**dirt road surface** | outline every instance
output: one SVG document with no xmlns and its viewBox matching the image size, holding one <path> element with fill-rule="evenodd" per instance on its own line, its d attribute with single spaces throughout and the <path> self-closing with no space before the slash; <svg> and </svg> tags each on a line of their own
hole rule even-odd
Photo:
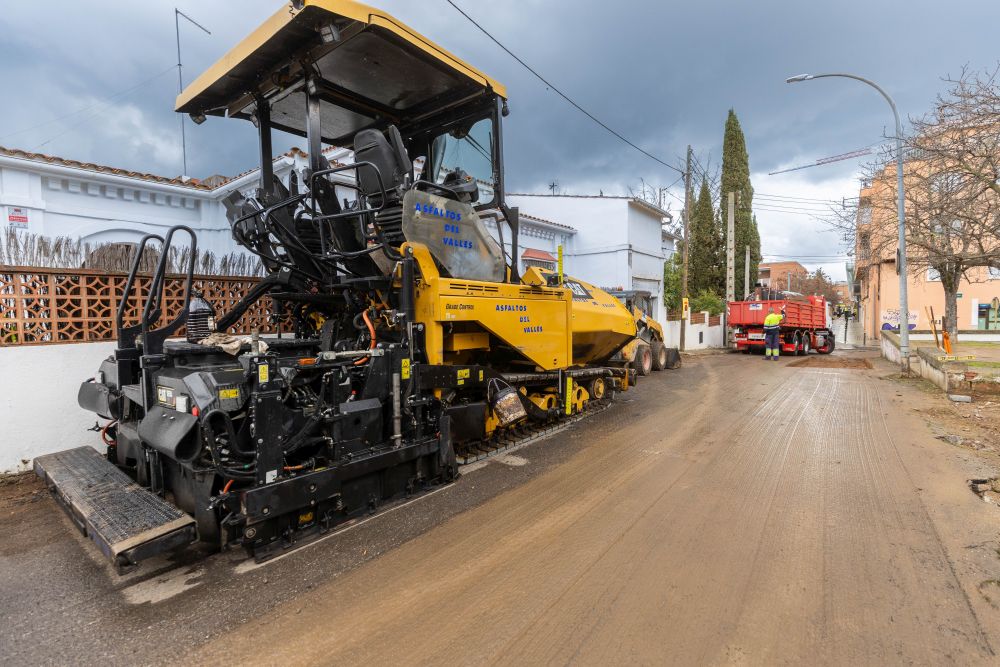
<svg viewBox="0 0 1000 667">
<path fill-rule="evenodd" d="M 178 567 L 176 562 L 126 581 L 115 579 L 82 539 L 66 536 L 69 526 L 46 497 L 17 512 L 20 545 L 0 554 L 0 660 L 147 663 L 386 664 L 892 664 L 995 663 L 1000 633 L 1000 509 L 970 492 L 966 479 L 994 474 L 995 459 L 934 439 L 946 420 L 926 416 L 942 399 L 916 384 L 891 379 L 892 368 L 875 359 L 872 368 L 796 367 L 735 354 L 687 359 L 681 371 L 654 374 L 616 405 L 554 437 L 464 475 L 457 485 L 261 567 L 222 554 Z M 73 568 L 74 577 L 58 571 L 59 564 Z M 4 516 L 0 530 L 13 528 Z"/>
</svg>

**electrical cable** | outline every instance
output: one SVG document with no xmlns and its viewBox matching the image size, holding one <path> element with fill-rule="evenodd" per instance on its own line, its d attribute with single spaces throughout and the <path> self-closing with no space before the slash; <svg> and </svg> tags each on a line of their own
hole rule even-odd
<svg viewBox="0 0 1000 667">
<path fill-rule="evenodd" d="M 163 71 L 122 91 L 113 94 L 104 101 L 95 102 L 89 105 L 58 117 L 47 120 L 25 128 L 8 133 L 0 137 L 0 141 L 4 141 L 12 137 L 76 115 L 100 106 L 106 106 L 112 101 L 133 91 L 147 84 L 169 72 L 175 69 L 177 65 L 172 65 Z"/>
<path fill-rule="evenodd" d="M 492 41 L 549 88 L 560 96 L 571 105 L 618 139 L 654 161 L 683 175 L 684 171 L 670 164 L 641 148 L 592 114 L 550 82 L 509 49 L 451 0 L 445 0 L 447 2 Z"/>
<path fill-rule="evenodd" d="M 839 201 L 831 199 L 811 198 L 799 197 L 755 192 L 754 197 L 756 198 L 795 201 L 806 203 L 840 203 Z"/>
</svg>

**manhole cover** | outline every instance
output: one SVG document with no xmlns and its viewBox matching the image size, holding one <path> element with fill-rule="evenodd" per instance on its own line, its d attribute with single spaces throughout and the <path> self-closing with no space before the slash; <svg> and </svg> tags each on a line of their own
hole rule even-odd
<svg viewBox="0 0 1000 667">
<path fill-rule="evenodd" d="M 867 359 L 859 358 L 824 356 L 812 356 L 791 363 L 787 366 L 796 367 L 821 368 L 869 369 L 873 368 L 871 364 Z"/>
</svg>

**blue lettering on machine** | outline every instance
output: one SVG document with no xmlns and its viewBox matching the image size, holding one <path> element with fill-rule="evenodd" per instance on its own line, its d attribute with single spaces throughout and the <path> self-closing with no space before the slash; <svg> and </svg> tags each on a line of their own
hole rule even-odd
<svg viewBox="0 0 1000 667">
<path fill-rule="evenodd" d="M 474 207 L 470 204 L 427 192 L 413 189 L 404 194 L 403 219 L 402 223 L 404 235 L 408 241 L 426 245 L 446 277 L 497 282 L 504 280 L 506 269 L 501 248 L 489 233 Z"/>
</svg>

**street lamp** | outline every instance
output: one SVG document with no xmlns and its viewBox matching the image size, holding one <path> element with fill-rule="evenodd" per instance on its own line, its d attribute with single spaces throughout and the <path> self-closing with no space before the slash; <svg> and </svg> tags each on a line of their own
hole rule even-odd
<svg viewBox="0 0 1000 667">
<path fill-rule="evenodd" d="M 897 170 L 898 195 L 897 199 L 898 237 L 897 266 L 900 283 L 900 345 L 901 361 L 904 371 L 909 371 L 909 320 L 906 266 L 906 244 L 904 218 L 904 159 L 902 147 L 902 127 L 899 115 L 894 101 L 881 87 L 872 81 L 856 75 L 840 73 L 828 73 L 826 74 L 803 74 L 787 78 L 785 83 L 797 83 L 820 78 L 835 77 L 854 79 L 875 88 L 889 104 L 894 116 L 896 132 Z"/>
</svg>

